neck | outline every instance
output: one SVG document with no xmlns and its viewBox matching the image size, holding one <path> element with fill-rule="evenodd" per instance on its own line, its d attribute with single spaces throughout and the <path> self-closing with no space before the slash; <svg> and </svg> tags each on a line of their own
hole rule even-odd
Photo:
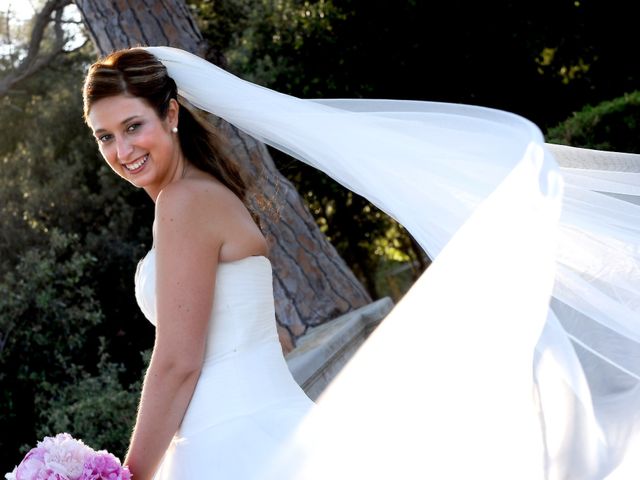
<svg viewBox="0 0 640 480">
<path fill-rule="evenodd" d="M 172 168 L 168 171 L 166 176 L 157 184 L 146 186 L 144 188 L 147 193 L 155 203 L 158 196 L 163 189 L 169 184 L 187 177 L 191 169 L 193 168 L 183 155 L 179 146 L 174 156 L 175 160 L 172 164 Z"/>
</svg>

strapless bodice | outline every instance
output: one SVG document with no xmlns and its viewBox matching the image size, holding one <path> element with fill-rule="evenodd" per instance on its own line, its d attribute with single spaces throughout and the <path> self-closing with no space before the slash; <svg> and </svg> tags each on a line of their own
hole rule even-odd
<svg viewBox="0 0 640 480">
<path fill-rule="evenodd" d="M 210 315 L 204 362 L 200 377 L 178 434 L 180 438 L 196 435 L 214 436 L 214 428 L 219 429 L 221 424 L 248 418 L 253 422 L 260 421 L 262 425 L 278 422 L 273 428 L 276 436 L 291 428 L 306 412 L 312 403 L 294 380 L 284 359 L 277 333 L 274 308 L 271 262 L 264 256 L 251 256 L 240 260 L 220 263 L 217 270 L 212 310 Z M 156 321 L 156 281 L 155 250 L 151 250 L 139 264 L 136 274 L 136 298 L 145 316 L 155 325 Z M 288 412 L 284 424 L 280 413 L 284 411 Z"/>
<path fill-rule="evenodd" d="M 263 256 L 250 256 L 236 261 L 219 263 L 216 278 L 213 306 L 209 325 L 207 347 L 204 361 L 210 361 L 243 349 L 250 348 L 261 343 L 277 341 L 272 283 L 272 271 L 269 259 Z M 141 261 L 136 272 L 136 298 L 143 313 L 152 324 L 156 324 L 155 286 L 156 282 L 155 263 L 155 249 L 151 249 Z"/>
</svg>

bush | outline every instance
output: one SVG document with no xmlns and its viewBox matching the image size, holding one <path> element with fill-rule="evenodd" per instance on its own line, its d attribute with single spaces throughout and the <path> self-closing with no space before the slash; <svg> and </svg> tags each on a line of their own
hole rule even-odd
<svg viewBox="0 0 640 480">
<path fill-rule="evenodd" d="M 575 113 L 569 118 L 547 132 L 546 138 L 549 143 L 561 144 L 593 149 L 634 153 L 640 153 L 640 91 L 636 91 L 610 101 L 606 101 L 594 106 L 588 106 L 580 111 Z"/>
<path fill-rule="evenodd" d="M 49 237 L 48 247 L 33 247 L 24 251 L 14 269 L 5 273 L 0 279 L 0 375 L 3 433 L 0 437 L 0 452 L 13 452 L 17 445 L 31 442 L 38 413 L 45 406 L 39 403 L 40 392 L 50 392 L 53 385 L 69 381 L 76 365 L 97 362 L 91 359 L 91 353 L 97 351 L 97 345 L 93 346 L 89 333 L 102 319 L 101 311 L 95 300 L 93 290 L 86 285 L 86 271 L 95 260 L 91 255 L 78 253 L 78 239 L 72 235 L 66 235 L 54 230 Z"/>
<path fill-rule="evenodd" d="M 53 392 L 49 392 L 39 403 L 45 406 L 40 415 L 40 426 L 37 431 L 39 438 L 54 435 L 60 432 L 67 432 L 77 438 L 82 438 L 85 443 L 98 449 L 106 449 L 120 458 L 124 458 L 137 411 L 137 406 L 141 391 L 141 382 L 139 381 L 127 387 L 122 384 L 121 377 L 125 370 L 124 366 L 111 362 L 107 354 L 103 353 L 97 366 L 97 374 L 93 376 L 86 373 L 79 374 L 76 381 L 58 385 Z M 151 356 L 149 350 L 145 357 Z M 101 349 L 104 353 L 104 342 Z"/>
</svg>

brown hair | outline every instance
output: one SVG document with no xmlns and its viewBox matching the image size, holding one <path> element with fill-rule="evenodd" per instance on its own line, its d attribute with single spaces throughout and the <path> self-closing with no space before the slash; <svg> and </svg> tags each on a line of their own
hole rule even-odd
<svg viewBox="0 0 640 480">
<path fill-rule="evenodd" d="M 169 76 L 165 67 L 154 55 L 141 48 L 130 48 L 116 51 L 94 63 L 90 68 L 83 87 L 84 116 L 86 121 L 93 104 L 100 99 L 122 94 L 140 98 L 147 102 L 156 112 L 162 120 L 166 117 L 170 99 L 175 99 L 180 103 L 178 136 L 182 151 L 188 161 L 197 168 L 213 175 L 245 202 L 247 184 L 236 162 L 231 159 L 230 150 L 224 137 L 207 121 L 204 113 L 200 111 L 178 96 L 175 81 Z"/>
</svg>

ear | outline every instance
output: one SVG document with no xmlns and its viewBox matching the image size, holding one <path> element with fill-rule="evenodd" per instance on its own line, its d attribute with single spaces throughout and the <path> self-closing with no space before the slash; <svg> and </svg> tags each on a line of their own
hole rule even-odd
<svg viewBox="0 0 640 480">
<path fill-rule="evenodd" d="M 174 127 L 178 127 L 179 114 L 180 104 L 173 98 L 169 100 L 169 105 L 167 111 L 166 117 L 165 119 L 169 128 L 170 129 Z"/>
</svg>

